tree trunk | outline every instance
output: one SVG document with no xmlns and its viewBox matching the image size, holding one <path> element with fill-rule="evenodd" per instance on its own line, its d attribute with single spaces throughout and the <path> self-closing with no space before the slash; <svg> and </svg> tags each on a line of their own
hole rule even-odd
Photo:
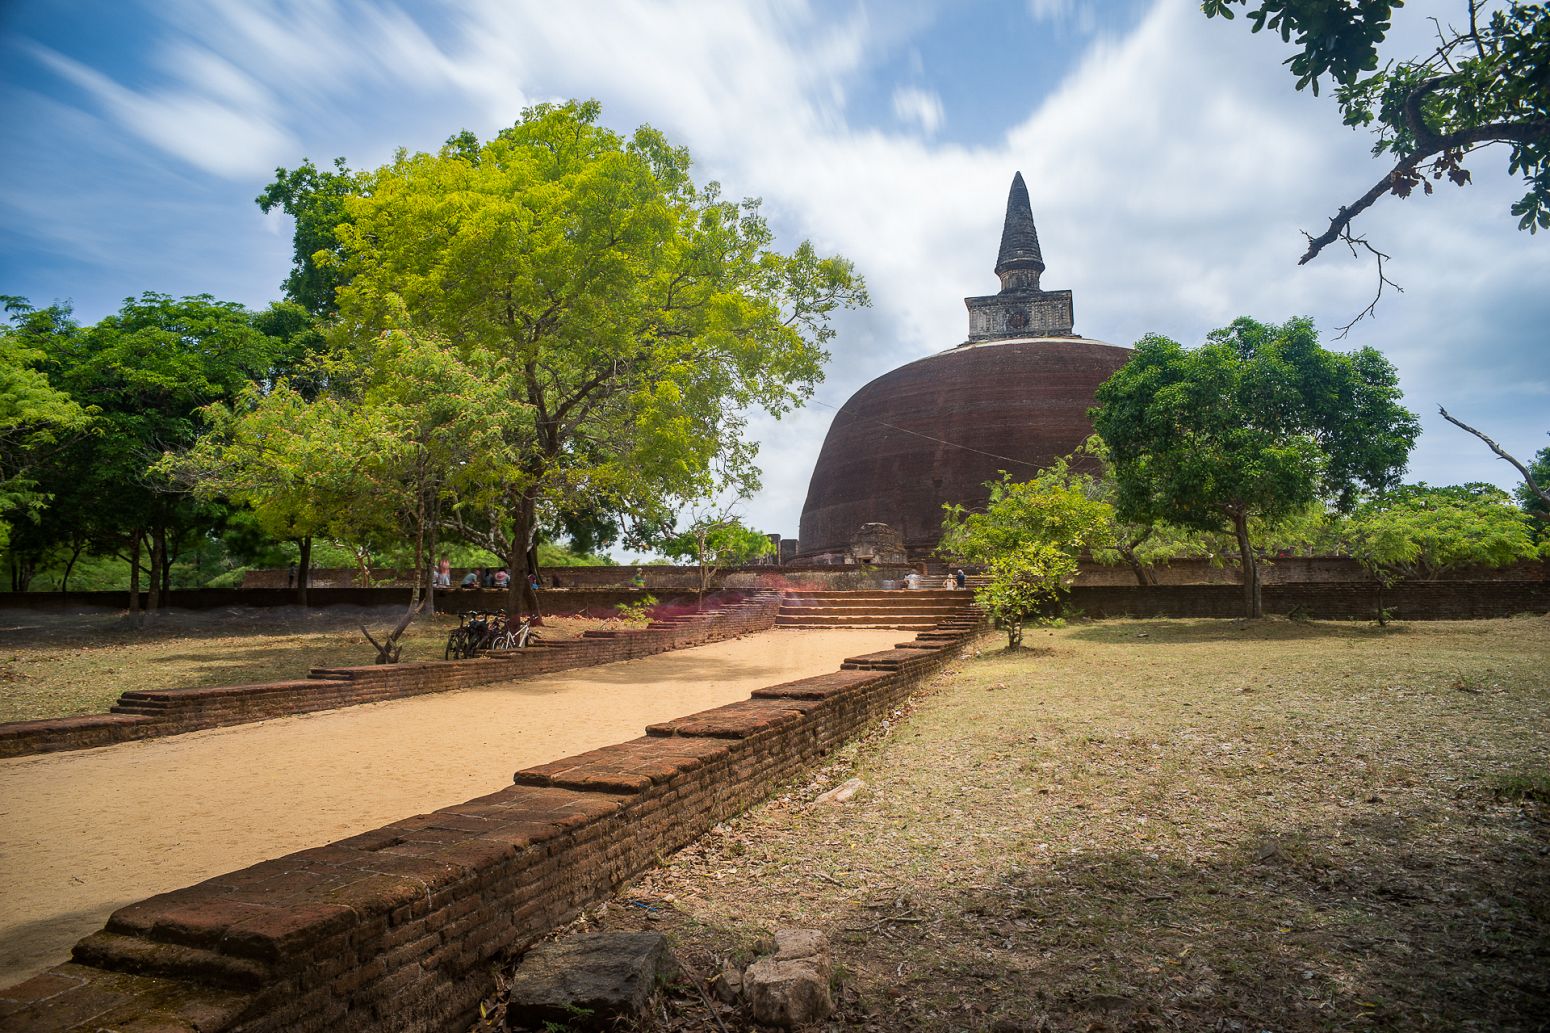
<svg viewBox="0 0 1550 1033">
<path fill-rule="evenodd" d="M 1156 574 L 1147 566 L 1141 563 L 1135 554 L 1133 545 L 1128 546 L 1121 546 L 1119 550 L 1123 558 L 1130 567 L 1140 586 L 1153 586 L 1157 584 Z"/>
<path fill-rule="evenodd" d="M 1245 593 L 1246 616 L 1250 618 L 1258 618 L 1263 616 L 1260 578 L 1256 560 L 1248 535 L 1247 518 L 1246 514 L 1236 514 L 1232 517 L 1240 554 L 1240 563 Z"/>
<path fill-rule="evenodd" d="M 438 548 L 438 507 L 433 499 L 431 518 L 428 532 L 429 544 L 427 562 L 436 565 L 430 568 L 427 582 L 425 614 L 434 622 L 436 610 L 437 579 L 439 575 Z"/>
<path fill-rule="evenodd" d="M 130 581 L 129 604 L 128 610 L 132 623 L 136 622 L 140 614 L 140 568 L 141 532 L 137 529 L 131 534 L 130 565 Z"/>
<path fill-rule="evenodd" d="M 170 547 L 167 540 L 166 529 L 162 528 L 162 561 L 161 582 L 162 604 L 165 608 L 167 596 L 170 591 L 170 569 L 171 565 L 180 553 Z"/>
<path fill-rule="evenodd" d="M 537 595 L 528 580 L 529 568 L 529 554 L 535 540 L 537 503 L 534 496 L 527 494 L 518 501 L 513 513 L 513 531 L 507 566 L 511 578 L 507 592 L 507 611 L 514 616 L 526 613 L 539 617 L 540 613 Z"/>
<path fill-rule="evenodd" d="M 154 613 L 160 608 L 161 600 L 160 586 L 161 566 L 163 555 L 160 547 L 162 540 L 157 529 L 153 527 L 149 535 L 150 541 L 150 560 L 147 578 L 147 602 L 146 609 L 148 613 Z"/>
<path fill-rule="evenodd" d="M 60 587 L 60 591 L 68 591 L 68 579 L 79 556 L 83 549 L 83 545 L 77 544 L 74 547 L 70 558 L 66 565 L 61 578 Z"/>
<path fill-rule="evenodd" d="M 423 486 L 425 482 L 423 466 L 424 460 L 422 453 L 420 483 L 422 487 L 417 493 L 415 517 L 415 533 L 411 606 L 411 613 L 418 613 L 423 607 L 425 599 L 425 592 L 430 580 L 427 574 L 425 552 L 427 525 L 429 515 Z"/>
<path fill-rule="evenodd" d="M 308 535 L 298 539 L 299 559 L 297 568 L 296 591 L 296 604 L 304 608 L 308 606 L 308 594 L 309 574 L 313 537 Z"/>
</svg>

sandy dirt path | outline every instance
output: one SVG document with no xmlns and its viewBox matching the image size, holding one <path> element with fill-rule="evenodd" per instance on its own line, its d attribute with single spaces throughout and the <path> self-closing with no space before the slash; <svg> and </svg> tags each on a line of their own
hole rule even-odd
<svg viewBox="0 0 1550 1033">
<path fill-rule="evenodd" d="M 908 637 L 903 631 L 767 631 L 763 634 L 577 672 L 70 753 L 0 761 L 0 989 L 67 959 L 74 942 L 101 927 L 111 911 L 125 904 L 303 848 L 315 846 L 509 786 L 513 771 L 642 735 L 645 725 L 746 698 L 754 688 L 833 671 L 844 657 L 876 650 Z"/>
</svg>

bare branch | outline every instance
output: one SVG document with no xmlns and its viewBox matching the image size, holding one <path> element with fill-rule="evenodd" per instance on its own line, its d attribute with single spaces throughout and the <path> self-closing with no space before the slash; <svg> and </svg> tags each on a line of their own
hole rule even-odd
<svg viewBox="0 0 1550 1033">
<path fill-rule="evenodd" d="M 1482 440 L 1493 452 L 1516 468 L 1531 491 L 1550 506 L 1550 492 L 1538 485 L 1529 469 L 1522 463 L 1503 449 L 1491 438 L 1477 429 L 1455 418 L 1443 407 L 1439 405 L 1439 412 L 1447 421 Z"/>
<path fill-rule="evenodd" d="M 1397 292 L 1403 293 L 1403 288 L 1386 276 L 1385 263 L 1390 256 L 1378 250 L 1365 238 L 1352 236 L 1347 229 L 1340 238 L 1346 243 L 1354 257 L 1359 257 L 1357 249 L 1359 244 L 1375 257 L 1377 265 L 1378 285 L 1374 298 L 1359 314 L 1348 323 L 1338 328 L 1338 332 L 1335 339 L 1344 339 L 1355 325 L 1374 312 L 1385 288 L 1390 286 Z"/>
<path fill-rule="evenodd" d="M 1486 56 L 1486 49 L 1479 33 L 1478 20 L 1478 13 L 1482 5 L 1482 0 L 1469 0 L 1468 8 L 1469 12 L 1470 31 L 1469 35 L 1474 41 L 1478 56 L 1483 60 Z"/>
</svg>

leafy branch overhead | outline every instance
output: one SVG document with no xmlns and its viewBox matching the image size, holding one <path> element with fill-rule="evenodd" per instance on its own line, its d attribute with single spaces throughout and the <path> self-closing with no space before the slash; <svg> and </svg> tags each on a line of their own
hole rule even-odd
<svg viewBox="0 0 1550 1033">
<path fill-rule="evenodd" d="M 1336 240 L 1365 245 L 1366 241 L 1351 234 L 1350 223 L 1386 194 L 1407 197 L 1418 188 L 1429 195 L 1438 180 L 1466 186 L 1472 177 L 1464 162 L 1473 152 L 1499 144 L 1507 147 L 1507 173 L 1521 177 L 1527 190 L 1510 208 L 1521 230 L 1550 229 L 1550 11 L 1544 4 L 1509 3 L 1489 10 L 1483 0 L 1468 0 L 1457 25 L 1434 19 L 1436 45 L 1429 53 L 1383 62 L 1379 50 L 1390 31 L 1392 14 L 1404 0 L 1202 0 L 1207 17 L 1234 18 L 1236 7 L 1244 7 L 1254 32 L 1270 29 L 1298 48 L 1287 61 L 1298 89 L 1311 88 L 1316 94 L 1324 77 L 1333 82 L 1345 125 L 1369 128 L 1376 134 L 1373 153 L 1394 163 L 1363 195 L 1340 207 L 1324 232 L 1311 236 L 1300 263 L 1307 263 Z"/>
</svg>

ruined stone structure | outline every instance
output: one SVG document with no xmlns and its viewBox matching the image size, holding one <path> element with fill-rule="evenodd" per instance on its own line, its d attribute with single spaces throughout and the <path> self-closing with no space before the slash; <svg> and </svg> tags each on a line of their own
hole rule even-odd
<svg viewBox="0 0 1550 1033">
<path fill-rule="evenodd" d="M 858 529 L 850 544 L 849 557 L 859 564 L 895 564 L 907 562 L 907 554 L 902 535 L 896 530 L 883 523 L 868 523 Z"/>
<path fill-rule="evenodd" d="M 1130 358 L 1129 349 L 1075 336 L 1071 292 L 1042 290 L 1039 280 L 1045 268 L 1025 184 L 1019 172 L 1012 182 L 995 273 L 1003 286 L 999 294 L 964 299 L 971 319 L 966 342 L 892 371 L 864 386 L 837 413 L 817 461 L 801 517 L 799 558 L 844 554 L 862 525 L 882 522 L 900 531 L 911 558 L 929 556 L 939 540 L 944 502 L 981 507 L 988 496 L 984 484 L 1006 471 L 1022 479 L 1077 447 L 1092 431 L 1087 415 L 1096 388 Z"/>
</svg>

